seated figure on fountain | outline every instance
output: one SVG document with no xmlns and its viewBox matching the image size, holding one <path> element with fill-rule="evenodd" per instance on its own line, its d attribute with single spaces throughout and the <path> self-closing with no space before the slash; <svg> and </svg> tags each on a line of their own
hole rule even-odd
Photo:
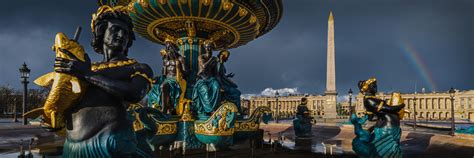
<svg viewBox="0 0 474 158">
<path fill-rule="evenodd" d="M 183 78 L 187 76 L 187 69 L 184 57 L 178 53 L 177 48 L 171 41 L 166 41 L 166 49 L 162 49 L 160 52 L 163 62 L 162 75 L 155 78 L 153 87 L 148 95 L 148 102 L 149 106 L 159 109 L 162 112 L 166 114 L 182 114 L 183 107 L 180 106 L 180 102 L 182 102 L 186 88 L 186 80 Z"/>
<path fill-rule="evenodd" d="M 312 135 L 312 126 L 311 122 L 313 118 L 310 116 L 310 112 L 307 106 L 307 99 L 308 98 L 304 97 L 301 99 L 301 103 L 302 104 L 298 105 L 297 110 L 296 117 L 293 121 L 294 130 L 296 138 L 297 137 L 311 137 Z"/>
<path fill-rule="evenodd" d="M 221 97 L 221 87 L 217 79 L 217 69 L 218 59 L 212 55 L 212 42 L 207 40 L 204 44 L 205 49 L 205 53 L 199 56 L 198 59 L 199 69 L 197 75 L 197 80 L 194 86 L 192 97 L 193 107 L 198 114 L 208 116 L 212 114 L 219 106 L 220 101 Z"/>
<path fill-rule="evenodd" d="M 219 62 L 217 66 L 218 76 L 218 80 L 223 90 L 222 100 L 227 100 L 234 103 L 237 107 L 238 111 L 238 113 L 242 115 L 242 111 L 240 101 L 240 97 L 241 93 L 237 88 L 239 87 L 230 79 L 235 75 L 232 73 L 227 74 L 224 64 L 228 59 L 230 55 L 230 51 L 224 50 L 219 52 L 218 56 L 219 58 Z"/>
<path fill-rule="evenodd" d="M 151 149 L 141 145 L 132 128 L 132 122 L 128 117 L 126 109 L 132 103 L 137 103 L 146 95 L 152 84 L 152 80 L 149 76 L 153 75 L 151 68 L 147 65 L 128 58 L 128 48 L 131 47 L 134 39 L 133 24 L 124 7 L 119 6 L 113 7 L 104 5 L 100 7 L 97 13 L 93 15 L 93 19 L 91 24 L 93 33 L 92 46 L 96 52 L 103 55 L 103 61 L 91 64 L 89 59 L 86 55 L 86 61 L 82 62 L 76 59 L 70 60 L 62 58 L 56 58 L 55 71 L 61 73 L 66 73 L 77 77 L 84 81 L 88 84 L 88 89 L 77 103 L 65 113 L 67 133 L 63 149 L 63 157 L 151 157 Z M 66 50 L 61 50 L 67 54 L 71 54 Z"/>
<path fill-rule="evenodd" d="M 403 117 L 404 111 L 404 106 L 403 101 L 399 93 L 393 93 L 391 98 L 388 102 L 376 97 L 377 89 L 376 78 L 371 78 L 367 80 L 361 81 L 360 80 L 358 85 L 361 93 L 364 95 L 363 104 L 366 110 L 366 114 L 363 118 L 359 118 L 354 114 L 351 115 L 351 123 L 354 124 L 354 131 L 357 138 L 354 138 L 352 143 L 353 149 L 359 156 L 364 157 L 402 157 L 402 152 L 400 146 L 400 140 L 401 134 L 400 121 Z M 376 121 L 375 125 L 366 130 L 362 128 L 362 126 L 366 120 L 372 121 Z"/>
</svg>

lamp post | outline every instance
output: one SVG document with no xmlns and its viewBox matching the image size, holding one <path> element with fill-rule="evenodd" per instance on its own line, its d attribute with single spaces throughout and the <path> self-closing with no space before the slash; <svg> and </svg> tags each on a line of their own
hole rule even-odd
<svg viewBox="0 0 474 158">
<path fill-rule="evenodd" d="M 414 118 L 414 122 L 413 127 L 414 131 L 416 131 L 417 123 L 417 119 L 416 121 L 417 116 L 416 107 L 416 101 L 417 103 L 416 98 L 417 100 L 416 96 L 417 92 L 415 91 L 413 99 L 413 106 L 414 116 L 413 114 Z"/>
<path fill-rule="evenodd" d="M 455 120 L 454 115 L 455 117 L 454 112 L 454 98 L 455 92 L 454 88 L 451 87 L 451 89 L 449 91 L 451 102 L 451 130 L 450 135 L 453 136 L 455 135 Z"/>
<path fill-rule="evenodd" d="M 20 69 L 19 69 L 21 77 L 21 83 L 22 83 L 24 87 L 23 96 L 23 105 L 22 103 L 23 109 L 23 113 L 22 111 L 23 117 L 23 125 L 27 125 L 27 118 L 23 115 L 25 114 L 27 110 L 26 111 L 27 93 L 27 84 L 30 82 L 28 81 L 30 70 L 27 66 L 25 62 Z"/>
<path fill-rule="evenodd" d="M 14 115 L 13 113 L 14 118 L 13 122 L 16 122 L 14 123 L 18 122 L 17 115 L 17 109 L 16 105 L 17 99 L 15 95 L 13 98 L 13 111 Z"/>
<path fill-rule="evenodd" d="M 352 96 L 353 92 L 351 88 L 350 88 L 348 92 L 349 94 L 349 102 L 350 114 L 351 116 L 354 112 L 355 114 L 355 109 L 352 105 Z"/>
<path fill-rule="evenodd" d="M 276 98 L 276 106 L 277 110 L 276 113 L 277 111 L 276 118 L 276 123 L 279 123 L 280 109 L 278 100 L 279 98 L 279 94 L 278 89 L 275 94 Z"/>
</svg>

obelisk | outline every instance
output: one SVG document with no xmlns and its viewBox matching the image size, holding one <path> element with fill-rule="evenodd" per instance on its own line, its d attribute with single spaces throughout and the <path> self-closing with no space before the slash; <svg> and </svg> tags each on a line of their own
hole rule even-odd
<svg viewBox="0 0 474 158">
<path fill-rule="evenodd" d="M 334 33 L 334 17 L 332 11 L 330 11 L 328 21 L 328 31 L 327 52 L 327 79 L 325 95 L 326 97 L 326 103 L 324 109 L 325 113 L 324 114 L 324 118 L 332 119 L 334 118 L 335 119 L 337 114 L 336 110 L 337 98 L 336 86 L 335 65 L 335 54 Z"/>
</svg>

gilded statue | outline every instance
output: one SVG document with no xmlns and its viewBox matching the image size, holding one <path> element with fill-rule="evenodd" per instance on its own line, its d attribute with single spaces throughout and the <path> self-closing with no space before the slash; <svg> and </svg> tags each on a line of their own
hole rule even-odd
<svg viewBox="0 0 474 158">
<path fill-rule="evenodd" d="M 352 124 L 354 124 L 354 132 L 357 138 L 354 138 L 352 143 L 353 149 L 359 156 L 364 157 L 402 157 L 402 152 L 400 144 L 401 130 L 400 125 L 400 121 L 403 117 L 405 105 L 399 93 L 393 93 L 391 99 L 388 101 L 376 97 L 377 89 L 377 82 L 376 78 L 369 78 L 371 79 L 360 81 L 358 85 L 360 90 L 360 92 L 364 95 L 363 104 L 366 111 L 365 117 L 359 118 L 354 114 L 352 114 L 350 119 Z M 367 120 L 371 121 L 375 121 L 375 125 L 366 130 L 362 126 Z"/>
<path fill-rule="evenodd" d="M 60 57 L 56 57 L 55 70 L 58 73 L 68 74 L 76 77 L 88 85 L 88 88 L 74 106 L 66 109 L 65 116 L 67 134 L 63 149 L 63 157 L 151 157 L 151 150 L 145 142 L 137 138 L 132 127 L 132 120 L 130 120 L 126 109 L 130 104 L 139 102 L 147 93 L 151 87 L 153 73 L 150 67 L 146 64 L 140 63 L 133 59 L 128 58 L 128 50 L 132 45 L 135 38 L 133 31 L 133 25 L 131 20 L 124 8 L 120 6 L 112 7 L 104 5 L 100 7 L 97 13 L 93 15 L 93 19 L 91 24 L 93 37 L 91 42 L 94 50 L 103 56 L 102 62 L 91 63 L 86 53 L 84 61 L 74 56 L 72 50 L 59 50 L 68 55 L 71 59 Z"/>
<path fill-rule="evenodd" d="M 180 54 L 178 53 L 176 45 L 170 41 L 166 41 L 166 49 L 162 49 L 160 52 L 163 62 L 162 75 L 155 78 L 155 82 L 148 96 L 148 102 L 149 106 L 159 109 L 162 112 L 166 114 L 177 114 L 181 115 L 184 109 L 180 103 L 182 103 L 185 95 L 186 87 L 186 81 L 185 77 L 188 76 L 187 66 L 185 62 L 185 58 Z"/>
<path fill-rule="evenodd" d="M 197 75 L 197 80 L 194 86 L 193 92 L 192 94 L 193 108 L 195 108 L 198 114 L 206 115 L 208 116 L 212 114 L 218 107 L 219 109 L 219 104 L 221 100 L 221 87 L 217 78 L 217 69 L 218 59 L 212 55 L 212 42 L 206 42 L 204 46 L 206 51 L 198 57 L 198 61 L 199 67 Z"/>
<path fill-rule="evenodd" d="M 227 100 L 234 103 L 237 107 L 239 115 L 240 114 L 242 114 L 240 99 L 241 92 L 237 89 L 238 87 L 236 83 L 230 78 L 233 78 L 235 74 L 231 73 L 227 74 L 226 68 L 225 68 L 224 64 L 228 59 L 230 55 L 230 51 L 224 50 L 219 52 L 218 56 L 219 62 L 217 65 L 218 76 L 217 78 L 221 86 L 223 91 L 222 98 L 223 100 Z"/>
</svg>

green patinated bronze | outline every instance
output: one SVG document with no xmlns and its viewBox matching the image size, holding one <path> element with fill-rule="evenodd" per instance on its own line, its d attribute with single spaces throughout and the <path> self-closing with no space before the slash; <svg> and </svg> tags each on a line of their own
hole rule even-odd
<svg viewBox="0 0 474 158">
<path fill-rule="evenodd" d="M 236 137 L 249 138 L 254 137 L 261 119 L 266 122 L 271 118 L 271 111 L 267 109 L 256 110 L 250 119 L 243 119 L 237 115 L 242 112 L 240 105 L 240 92 L 237 85 L 231 81 L 232 75 L 228 74 L 222 58 L 213 56 L 213 51 L 230 49 L 244 45 L 268 32 L 276 26 L 282 16 L 282 0 L 262 0 L 258 1 L 248 0 L 237 1 L 223 0 L 193 0 L 189 1 L 177 0 L 141 0 L 137 1 L 125 0 L 98 0 L 99 5 L 122 5 L 126 7 L 134 26 L 134 32 L 151 41 L 166 46 L 162 53 L 163 59 L 163 72 L 156 77 L 147 96 L 148 102 L 148 107 L 139 107 L 131 111 L 134 117 L 134 127 L 136 136 L 139 142 L 137 145 L 139 149 L 148 150 L 145 146 L 152 146 L 151 150 L 156 150 L 157 146 L 165 145 L 177 141 L 183 141 L 186 145 L 185 149 L 195 149 L 202 148 L 204 144 L 212 144 L 221 149 L 230 146 Z M 176 133 L 160 135 L 160 130 L 169 125 L 176 127 Z M 206 124 L 213 128 L 203 128 Z M 181 57 L 172 54 L 177 52 Z M 235 127 L 236 121 L 239 127 Z"/>
<path fill-rule="evenodd" d="M 367 114 L 361 118 L 352 113 L 350 120 L 354 127 L 354 132 L 356 136 L 352 142 L 352 148 L 359 156 L 368 158 L 385 157 L 393 157 L 395 158 L 402 157 L 402 152 L 400 142 L 401 132 L 400 121 L 403 117 L 404 108 L 404 104 L 399 93 L 393 93 L 390 100 L 386 101 L 374 96 L 377 92 L 377 83 L 375 78 L 371 78 L 363 81 L 359 81 L 360 92 L 364 95 L 363 104 Z M 368 129 L 361 128 L 367 120 L 373 121 L 377 121 L 373 126 Z"/>
<path fill-rule="evenodd" d="M 309 114 L 310 112 L 306 105 L 307 104 L 307 100 L 306 98 L 302 98 L 301 100 L 301 104 L 299 106 L 298 104 L 297 110 L 296 117 L 293 121 L 293 125 L 296 138 L 297 137 L 311 137 L 312 135 L 312 118 Z"/>
</svg>

